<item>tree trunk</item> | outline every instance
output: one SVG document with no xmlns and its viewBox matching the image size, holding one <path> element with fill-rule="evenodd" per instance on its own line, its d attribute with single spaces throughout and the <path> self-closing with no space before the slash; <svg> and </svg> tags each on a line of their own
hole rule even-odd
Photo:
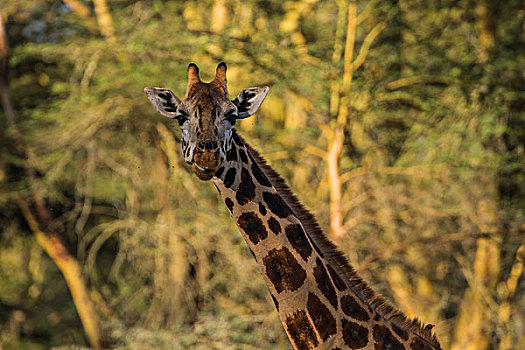
<svg viewBox="0 0 525 350">
<path fill-rule="evenodd" d="M 356 29 L 356 6 L 353 2 L 348 5 L 348 17 L 346 39 L 344 57 L 344 64 L 342 90 L 334 89 L 331 94 L 341 95 L 340 100 L 334 97 L 330 100 L 334 101 L 338 100 L 339 106 L 329 108 L 332 110 L 338 110 L 337 115 L 335 129 L 333 133 L 326 160 L 327 161 L 330 191 L 330 235 L 333 240 L 337 242 L 344 234 L 343 221 L 343 215 L 341 205 L 342 192 L 339 168 L 339 160 L 341 155 L 344 142 L 344 131 L 347 124 L 349 109 L 348 97 L 352 82 L 353 68 L 352 62 L 354 49 Z M 344 6 L 342 3 L 339 7 L 340 15 L 344 10 Z M 335 53 L 339 44 L 336 43 L 334 50 Z M 338 58 L 334 54 L 334 59 Z"/>
</svg>

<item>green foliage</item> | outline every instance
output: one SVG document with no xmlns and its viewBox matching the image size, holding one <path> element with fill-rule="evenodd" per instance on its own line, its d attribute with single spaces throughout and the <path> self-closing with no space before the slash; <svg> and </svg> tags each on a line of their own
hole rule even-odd
<svg viewBox="0 0 525 350">
<path fill-rule="evenodd" d="M 169 87 L 182 97 L 186 84 L 187 63 L 197 62 L 204 80 L 211 80 L 217 62 L 228 62 L 229 91 L 233 98 L 242 88 L 266 84 L 272 88 L 258 115 L 240 123 L 240 132 L 282 173 L 302 201 L 313 210 L 324 228 L 329 228 L 329 199 L 325 160 L 305 150 L 308 144 L 324 151 L 330 143 L 318 125 L 329 125 L 330 73 L 333 64 L 342 69 L 342 62 L 332 62 L 338 6 L 330 1 L 130 1 L 108 1 L 115 31 L 115 41 L 89 31 L 83 19 L 58 0 L 1 0 L 10 43 L 11 95 L 17 113 L 17 124 L 32 153 L 28 161 L 37 171 L 46 202 L 71 253 L 79 260 L 104 324 L 105 343 L 112 348 L 199 349 L 284 349 L 290 347 L 257 266 L 212 185 L 198 181 L 181 158 L 178 125 L 157 115 L 142 93 L 145 86 Z M 474 7 L 479 2 L 417 1 L 357 1 L 358 13 L 370 13 L 357 28 L 356 55 L 368 32 L 380 21 L 387 26 L 373 43 L 363 65 L 354 72 L 350 96 L 350 121 L 340 162 L 347 233 L 338 243 L 371 284 L 411 316 L 418 315 L 432 323 L 443 322 L 436 330 L 445 348 L 454 342 L 454 329 L 466 290 L 471 286 L 478 237 L 486 233 L 494 236 L 500 257 L 495 288 L 486 292 L 491 306 L 502 304 L 506 281 L 524 234 L 525 165 L 524 18 L 520 1 L 490 2 L 495 45 L 485 50 L 480 43 Z M 0 347 L 28 349 L 86 345 L 73 303 L 57 268 L 39 248 L 12 199 L 30 191 L 21 169 L 24 163 L 12 146 L 13 137 L 1 113 L 0 139 Z M 523 311 L 514 312 L 510 328 L 503 328 L 495 316 L 484 320 L 492 348 L 497 348 L 504 333 L 511 334 L 516 344 L 525 344 Z M 510 301 L 515 311 L 525 309 L 523 277 Z M 223 20 L 212 14 L 217 5 L 226 8 Z M 96 17 L 90 1 L 80 1 L 90 9 L 92 19 Z M 414 298 L 407 303 L 399 286 Z M 406 243 L 397 250 L 387 251 L 398 242 Z"/>
</svg>

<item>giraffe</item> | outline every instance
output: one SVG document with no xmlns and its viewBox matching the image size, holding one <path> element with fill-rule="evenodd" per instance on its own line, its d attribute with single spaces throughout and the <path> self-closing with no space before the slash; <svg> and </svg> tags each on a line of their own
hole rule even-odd
<svg viewBox="0 0 525 350">
<path fill-rule="evenodd" d="M 313 216 L 300 202 L 277 172 L 267 164 L 263 157 L 240 136 L 234 127 L 237 120 L 249 117 L 257 111 L 269 91 L 268 87 L 245 88 L 234 100 L 230 100 L 227 88 L 226 74 L 227 66 L 222 62 L 217 66 L 215 79 L 209 83 L 200 81 L 198 68 L 193 62 L 188 67 L 188 83 L 184 100 L 180 100 L 171 90 L 162 88 L 145 88 L 146 95 L 160 114 L 177 120 L 182 130 L 182 147 L 184 158 L 199 179 L 213 181 L 260 268 L 287 335 L 295 349 L 357 349 L 436 350 L 442 348 L 430 327 L 425 327 L 416 319 L 410 320 L 391 306 L 380 296 L 376 295 L 356 273 L 343 254 L 325 235 Z"/>
</svg>

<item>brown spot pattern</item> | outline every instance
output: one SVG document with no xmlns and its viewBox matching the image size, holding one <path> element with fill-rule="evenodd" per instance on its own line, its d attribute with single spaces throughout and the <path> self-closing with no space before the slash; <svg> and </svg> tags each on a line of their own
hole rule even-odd
<svg viewBox="0 0 525 350">
<path fill-rule="evenodd" d="M 220 178 L 222 174 L 224 171 L 224 167 L 221 166 L 216 172 L 214 176 L 218 178 Z"/>
<path fill-rule="evenodd" d="M 286 317 L 286 322 L 285 320 L 286 328 L 287 332 L 290 337 L 295 345 L 296 350 L 297 349 L 305 350 L 310 349 L 314 349 L 318 346 L 319 342 L 317 337 L 311 324 L 306 315 L 305 311 L 300 310 Z"/>
<path fill-rule="evenodd" d="M 259 203 L 259 211 L 263 216 L 266 215 L 267 211 L 265 206 L 261 203 Z"/>
<path fill-rule="evenodd" d="M 262 171 L 258 165 L 254 162 L 253 162 L 251 166 L 252 173 L 256 179 L 258 183 L 264 186 L 271 187 L 271 183 L 264 173 Z"/>
<path fill-rule="evenodd" d="M 233 212 L 234 204 L 234 203 L 231 199 L 231 197 L 230 199 L 229 197 L 224 200 L 226 205 L 230 212 Z"/>
<path fill-rule="evenodd" d="M 362 321 L 368 321 L 370 318 L 368 314 L 364 308 L 360 306 L 354 297 L 350 295 L 347 295 L 341 298 L 341 307 L 344 313 L 348 316 L 355 319 Z"/>
<path fill-rule="evenodd" d="M 392 328 L 395 333 L 401 338 L 405 341 L 406 341 L 409 339 L 409 335 L 408 332 L 400 328 L 394 324 L 392 324 Z"/>
<path fill-rule="evenodd" d="M 315 327 L 323 340 L 325 341 L 332 335 L 336 333 L 336 320 L 328 309 L 321 301 L 316 295 L 310 292 L 308 296 L 307 303 L 307 307 L 310 317 L 313 321 Z"/>
<path fill-rule="evenodd" d="M 267 231 L 261 219 L 257 215 L 256 213 L 252 212 L 245 212 L 247 213 L 242 213 L 237 222 L 240 228 L 245 231 L 252 243 L 257 244 L 263 240 L 267 237 Z"/>
<path fill-rule="evenodd" d="M 243 149 L 239 149 L 239 156 L 242 162 L 247 163 L 248 163 L 248 158 L 245 151 Z"/>
<path fill-rule="evenodd" d="M 241 181 L 238 189 L 236 193 L 236 199 L 240 205 L 244 205 L 250 201 L 255 197 L 255 186 L 253 182 L 250 174 L 248 170 L 242 167 L 241 174 Z"/>
<path fill-rule="evenodd" d="M 272 299 L 274 303 L 277 310 L 278 312 L 279 310 L 279 303 L 273 294 L 270 293 Z"/>
<path fill-rule="evenodd" d="M 331 281 L 325 269 L 321 260 L 318 257 L 316 260 L 316 265 L 314 268 L 314 275 L 317 285 L 319 289 L 337 311 L 338 302 L 336 293 Z"/>
<path fill-rule="evenodd" d="M 242 141 L 239 136 L 236 132 L 233 132 L 232 137 L 235 143 L 240 146 L 244 146 Z"/>
<path fill-rule="evenodd" d="M 233 184 L 235 180 L 236 173 L 236 169 L 234 168 L 230 168 L 226 173 L 224 180 L 224 183 L 225 187 L 230 188 Z"/>
<path fill-rule="evenodd" d="M 268 225 L 270 229 L 273 233 L 277 235 L 278 234 L 281 232 L 281 227 L 278 221 L 274 217 L 270 217 L 268 220 Z"/>
<path fill-rule="evenodd" d="M 285 227 L 285 232 L 286 236 L 294 249 L 300 254 L 304 261 L 307 261 L 312 252 L 312 248 L 306 237 L 306 235 L 301 225 L 299 224 L 291 224 Z"/>
<path fill-rule="evenodd" d="M 263 198 L 266 204 L 272 212 L 281 218 L 285 218 L 292 214 L 292 211 L 279 194 L 267 192 L 263 192 Z"/>
<path fill-rule="evenodd" d="M 238 158 L 237 156 L 237 152 L 236 147 L 231 147 L 230 152 L 228 152 L 228 161 L 232 161 L 236 162 Z"/>
<path fill-rule="evenodd" d="M 335 285 L 338 290 L 342 291 L 346 289 L 346 286 L 344 282 L 341 278 L 333 269 L 329 264 L 327 267 L 327 268 L 330 275 Z"/>
<path fill-rule="evenodd" d="M 306 278 L 306 272 L 297 261 L 290 251 L 285 247 L 282 248 L 270 250 L 267 256 L 263 260 L 265 267 L 267 276 L 270 280 L 278 293 L 280 293 L 285 290 L 294 291 L 302 286 Z"/>
<path fill-rule="evenodd" d="M 343 339 L 345 343 L 349 348 L 354 349 L 358 349 L 362 348 L 367 345 L 368 341 L 368 330 L 364 327 L 358 324 L 347 320 L 343 318 L 341 322 L 343 334 Z"/>
<path fill-rule="evenodd" d="M 410 347 L 413 350 L 433 350 L 434 348 L 424 342 L 423 341 L 423 340 L 417 337 L 414 337 L 413 341 L 411 342 Z"/>
<path fill-rule="evenodd" d="M 384 326 L 376 324 L 373 329 L 373 335 L 375 342 L 374 346 L 376 350 L 382 350 L 386 349 L 391 350 L 404 350 L 404 346 L 400 343 L 390 331 L 389 329 Z"/>
</svg>

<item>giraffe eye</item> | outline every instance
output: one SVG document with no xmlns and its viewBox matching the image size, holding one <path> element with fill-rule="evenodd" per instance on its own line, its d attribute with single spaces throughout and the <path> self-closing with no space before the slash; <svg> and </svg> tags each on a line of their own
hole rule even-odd
<svg viewBox="0 0 525 350">
<path fill-rule="evenodd" d="M 235 123 L 238 117 L 238 112 L 237 114 L 236 110 L 231 110 L 225 114 L 225 118 L 232 126 L 236 124 Z"/>
<path fill-rule="evenodd" d="M 177 119 L 179 124 L 179 126 L 181 126 L 185 123 L 184 122 L 188 120 L 188 117 L 186 112 L 179 109 L 179 113 L 177 113 L 176 117 L 175 115 L 175 119 Z"/>
</svg>

